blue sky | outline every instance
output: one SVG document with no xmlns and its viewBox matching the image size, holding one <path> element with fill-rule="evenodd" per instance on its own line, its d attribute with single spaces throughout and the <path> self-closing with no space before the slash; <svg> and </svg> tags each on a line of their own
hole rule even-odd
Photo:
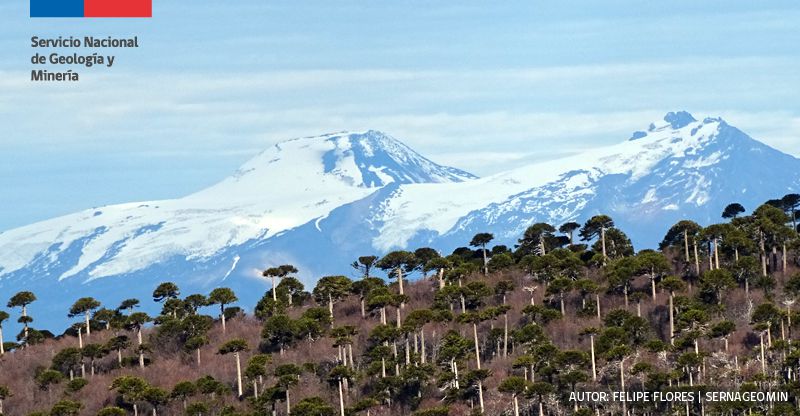
<svg viewBox="0 0 800 416">
<path fill-rule="evenodd" d="M 668 111 L 685 109 L 700 117 L 720 115 L 756 138 L 790 154 L 800 156 L 800 55 L 800 4 L 795 1 L 687 1 L 647 2 L 635 1 L 471 2 L 263 1 L 154 0 L 154 19 L 29 19 L 26 0 L 12 0 L 0 6 L 0 230 L 103 204 L 182 196 L 216 182 L 263 148 L 282 139 L 342 130 L 379 129 L 397 137 L 431 159 L 485 175 L 513 166 L 622 141 Z M 82 80 L 76 84 L 40 84 L 29 82 L 30 36 L 139 35 L 141 49 L 119 51 L 114 68 L 81 70 Z"/>
</svg>

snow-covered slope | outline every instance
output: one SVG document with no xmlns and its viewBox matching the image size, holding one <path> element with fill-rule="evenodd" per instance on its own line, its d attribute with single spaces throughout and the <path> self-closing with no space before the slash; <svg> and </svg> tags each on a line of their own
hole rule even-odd
<svg viewBox="0 0 800 416">
<path fill-rule="evenodd" d="M 243 306 L 251 307 L 267 287 L 258 271 L 275 264 L 290 263 L 297 265 L 306 284 L 325 274 L 348 272 L 348 264 L 358 255 L 379 254 L 393 248 L 431 246 L 446 252 L 469 241 L 474 233 L 488 231 L 496 234 L 498 243 L 512 244 L 529 224 L 542 221 L 557 225 L 568 220 L 582 221 L 598 212 L 611 215 L 639 247 L 654 247 L 670 224 L 687 217 L 704 224 L 717 220 L 723 207 L 734 200 L 752 208 L 766 200 L 800 190 L 800 160 L 760 143 L 720 119 L 707 118 L 699 122 L 686 112 L 668 113 L 666 117 L 619 144 L 478 179 L 466 172 L 435 164 L 394 139 L 379 132 L 341 133 L 283 141 L 244 164 L 235 174 L 202 191 L 179 199 L 115 205 L 97 208 L 0 233 L 0 293 L 9 294 L 24 288 L 38 293 L 44 324 L 59 323 L 72 300 L 80 296 L 95 296 L 111 304 L 132 296 L 146 298 L 158 281 L 176 280 L 185 293 L 206 292 L 221 283 L 238 291 Z"/>
<path fill-rule="evenodd" d="M 0 234 L 0 277 L 37 263 L 41 270 L 60 280 L 79 276 L 86 280 L 134 272 L 178 255 L 189 261 L 209 259 L 226 248 L 241 245 L 250 240 L 267 239 L 277 234 L 325 216 L 336 207 L 361 199 L 389 183 L 444 182 L 461 181 L 475 178 L 471 174 L 435 164 L 394 139 L 379 132 L 370 131 L 363 133 L 344 133 L 290 140 L 276 145 L 247 162 L 234 174 L 214 186 L 180 199 L 115 205 L 89 210 L 9 231 Z"/>
<path fill-rule="evenodd" d="M 470 182 L 435 186 L 418 184 L 401 187 L 387 202 L 378 216 L 384 224 L 375 240 L 375 247 L 385 250 L 398 246 L 448 242 L 458 244 L 477 232 L 491 231 L 508 241 L 520 236 L 526 227 L 535 222 L 548 222 L 557 225 L 569 220 L 583 220 L 597 213 L 611 214 L 639 247 L 654 247 L 667 229 L 678 218 L 691 218 L 704 223 L 718 220 L 723 207 L 736 200 L 751 208 L 765 201 L 800 189 L 800 160 L 764 145 L 718 118 L 707 118 L 699 122 L 686 112 L 668 113 L 663 120 L 651 124 L 646 131 L 636 131 L 631 139 L 612 146 L 596 149 L 577 155 L 527 166 Z M 447 198 L 436 198 L 445 193 Z"/>
</svg>

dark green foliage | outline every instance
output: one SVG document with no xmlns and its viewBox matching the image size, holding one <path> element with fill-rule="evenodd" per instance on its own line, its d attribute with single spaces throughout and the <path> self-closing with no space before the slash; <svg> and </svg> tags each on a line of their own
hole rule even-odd
<svg viewBox="0 0 800 416">
<path fill-rule="evenodd" d="M 38 372 L 35 378 L 36 383 L 41 390 L 49 390 L 53 385 L 58 384 L 65 378 L 59 371 L 51 370 L 43 370 Z"/>
<path fill-rule="evenodd" d="M 185 412 L 186 416 L 201 416 L 209 414 L 209 406 L 202 402 L 196 402 L 187 406 L 187 408 Z"/>
<path fill-rule="evenodd" d="M 444 406 L 435 407 L 421 410 L 419 410 L 413 413 L 413 416 L 448 416 L 450 413 L 448 407 Z"/>
<path fill-rule="evenodd" d="M 745 212 L 745 208 L 739 203 L 731 203 L 725 207 L 721 215 L 723 219 L 724 218 L 728 219 L 732 218 L 735 219 L 739 215 Z"/>
<path fill-rule="evenodd" d="M 80 402 L 69 400 L 61 400 L 54 405 L 50 412 L 50 416 L 78 416 L 83 406 Z"/>
<path fill-rule="evenodd" d="M 334 416 L 336 413 L 333 407 L 326 403 L 327 401 L 319 397 L 312 397 L 308 398 L 304 398 L 292 408 L 291 416 Z"/>
<path fill-rule="evenodd" d="M 77 392 L 84 388 L 89 382 L 86 379 L 82 378 L 75 378 L 67 383 L 67 387 L 66 387 L 69 392 Z"/>
<path fill-rule="evenodd" d="M 127 412 L 123 409 L 118 407 L 107 407 L 100 410 L 97 414 L 97 416 L 126 416 Z"/>
<path fill-rule="evenodd" d="M 168 299 L 176 299 L 180 294 L 179 287 L 174 283 L 170 282 L 166 282 L 160 284 L 154 291 L 152 296 L 155 302 L 162 302 Z"/>
<path fill-rule="evenodd" d="M 229 341 L 224 344 L 219 348 L 218 353 L 223 355 L 231 353 L 236 353 L 249 350 L 246 340 L 242 339 L 234 339 Z"/>
</svg>

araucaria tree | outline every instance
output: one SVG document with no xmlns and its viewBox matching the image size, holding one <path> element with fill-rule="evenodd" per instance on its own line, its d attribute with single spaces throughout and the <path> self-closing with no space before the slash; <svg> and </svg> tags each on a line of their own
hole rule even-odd
<svg viewBox="0 0 800 416">
<path fill-rule="evenodd" d="M 325 276 L 320 279 L 313 291 L 313 294 L 317 302 L 321 304 L 327 304 L 331 319 L 334 317 L 334 312 L 333 305 L 348 295 L 351 289 L 352 281 L 344 276 Z"/>
<path fill-rule="evenodd" d="M 479 233 L 474 236 L 470 242 L 470 246 L 474 247 L 478 247 L 482 250 L 483 263 L 483 267 L 484 275 L 488 275 L 488 258 L 487 254 L 486 245 L 490 243 L 494 239 L 494 235 L 490 233 Z"/>
<path fill-rule="evenodd" d="M 390 274 L 395 274 L 398 284 L 399 294 L 404 295 L 403 282 L 403 273 L 413 270 L 416 266 L 416 261 L 413 253 L 406 251 L 392 251 L 382 258 L 376 263 L 376 267 Z"/>
<path fill-rule="evenodd" d="M 597 215 L 586 221 L 580 232 L 581 239 L 587 242 L 598 238 L 601 243 L 602 251 L 602 255 L 604 259 L 608 259 L 606 240 L 606 233 L 608 229 L 614 227 L 614 221 L 608 215 Z"/>
<path fill-rule="evenodd" d="M 145 348 L 143 340 L 142 332 L 144 325 L 153 319 L 147 314 L 143 312 L 136 312 L 129 316 L 126 321 L 126 326 L 131 330 L 136 331 L 138 350 L 138 359 L 140 368 L 144 368 L 145 364 L 144 355 Z"/>
<path fill-rule="evenodd" d="M 220 316 L 223 332 L 226 332 L 226 327 L 225 306 L 238 301 L 238 299 L 233 291 L 229 288 L 216 288 L 209 294 L 208 299 L 210 305 L 219 304 L 220 306 Z"/>
<path fill-rule="evenodd" d="M 77 300 L 72 306 L 69 312 L 69 317 L 73 317 L 81 315 L 84 315 L 85 327 L 87 337 L 91 335 L 91 330 L 90 319 L 92 311 L 93 311 L 100 307 L 100 302 L 91 297 L 85 297 Z"/>
<path fill-rule="evenodd" d="M 248 351 L 249 349 L 247 342 L 243 339 L 238 338 L 229 341 L 220 347 L 219 354 L 225 355 L 232 353 L 235 359 L 237 375 L 237 389 L 239 398 L 243 395 L 242 376 L 240 353 L 244 351 Z"/>
<path fill-rule="evenodd" d="M 282 279 L 290 275 L 298 272 L 298 269 L 292 265 L 287 264 L 282 266 L 272 267 L 267 269 L 262 272 L 262 276 L 266 277 L 271 279 L 272 287 L 272 291 L 273 301 L 277 302 L 277 286 L 276 279 Z"/>
<path fill-rule="evenodd" d="M 165 303 L 171 300 L 177 299 L 180 295 L 180 291 L 178 287 L 175 283 L 171 282 L 164 282 L 159 285 L 154 291 L 152 295 L 154 301 L 160 303 Z M 172 313 L 173 317 L 177 317 L 177 312 L 173 310 Z"/>
<path fill-rule="evenodd" d="M 28 340 L 29 332 L 29 325 L 32 320 L 28 315 L 27 311 L 27 307 L 37 299 L 33 293 L 28 291 L 23 291 L 13 295 L 7 304 L 8 308 L 21 307 L 21 315 L 18 321 L 23 324 L 23 329 L 24 339 Z"/>
</svg>

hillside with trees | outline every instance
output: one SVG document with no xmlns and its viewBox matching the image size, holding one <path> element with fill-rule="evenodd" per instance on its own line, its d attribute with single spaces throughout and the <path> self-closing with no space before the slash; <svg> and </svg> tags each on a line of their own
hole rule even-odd
<svg viewBox="0 0 800 416">
<path fill-rule="evenodd" d="M 152 299 L 129 299 L 116 306 L 90 297 L 79 297 L 65 314 L 75 321 L 59 335 L 36 328 L 36 293 L 3 294 L 6 310 L 0 310 L 0 414 L 13 416 L 236 415 L 515 415 L 800 415 L 800 350 L 796 342 L 800 320 L 800 239 L 798 235 L 800 195 L 790 194 L 749 210 L 735 202 L 726 207 L 719 223 L 703 226 L 687 219 L 665 227 L 659 250 L 636 250 L 611 216 L 597 215 L 582 223 L 531 224 L 513 247 L 493 244 L 493 234 L 480 233 L 447 256 L 427 247 L 375 256 L 368 253 L 352 261 L 352 276 L 321 276 L 314 287 L 307 287 L 297 278 L 298 270 L 293 264 L 266 268 L 261 276 L 273 286 L 256 305 L 241 305 L 234 290 L 220 286 L 207 293 L 183 293 L 178 283 L 165 282 L 153 288 Z M 789 400 L 704 402 L 637 402 L 570 400 L 572 392 L 655 391 L 666 392 L 719 391 L 787 392 Z M 22 325 L 19 333 L 3 338 L 2 327 L 12 320 Z M 155 316 L 144 312 L 153 301 L 161 311 Z"/>
</svg>

